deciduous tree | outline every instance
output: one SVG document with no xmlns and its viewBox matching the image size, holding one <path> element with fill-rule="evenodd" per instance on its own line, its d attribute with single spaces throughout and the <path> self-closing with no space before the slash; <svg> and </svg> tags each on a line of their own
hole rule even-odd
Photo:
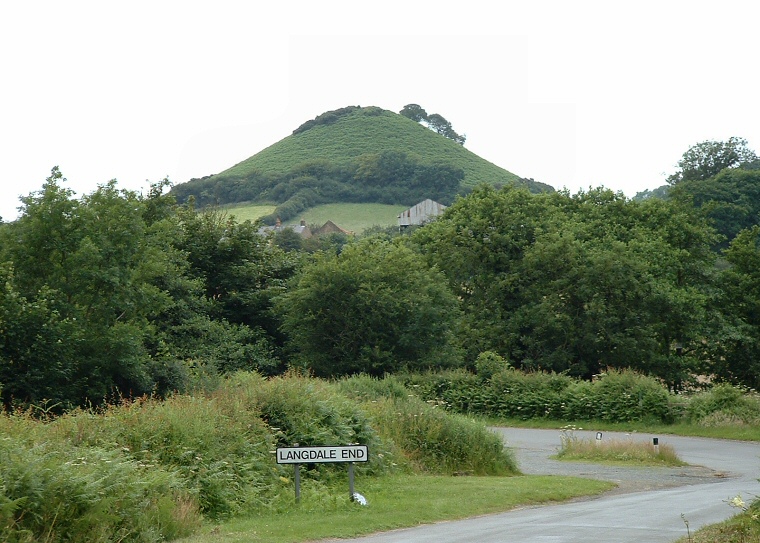
<svg viewBox="0 0 760 543">
<path fill-rule="evenodd" d="M 421 122 L 427 120 L 427 112 L 420 105 L 416 104 L 406 104 L 399 113 L 403 116 L 407 117 L 416 122 Z"/>
<path fill-rule="evenodd" d="M 418 255 L 400 244 L 371 238 L 347 245 L 338 256 L 324 255 L 312 265 L 306 267 L 300 277 L 280 300 L 279 306 L 284 315 L 283 327 L 289 337 L 294 359 L 321 377 L 365 373 L 378 376 L 404 368 L 417 370 L 450 366 L 459 362 L 452 343 L 458 320 L 457 300 L 446 287 L 445 278 L 437 271 L 428 267 Z"/>
<path fill-rule="evenodd" d="M 724 169 L 738 166 L 744 163 L 750 163 L 758 159 L 756 153 L 748 147 L 748 143 L 745 139 L 737 137 L 731 137 L 725 141 L 705 141 L 695 144 L 686 151 L 678 163 L 678 170 L 666 179 L 669 184 L 674 185 L 683 181 L 707 179 L 718 174 Z"/>
</svg>

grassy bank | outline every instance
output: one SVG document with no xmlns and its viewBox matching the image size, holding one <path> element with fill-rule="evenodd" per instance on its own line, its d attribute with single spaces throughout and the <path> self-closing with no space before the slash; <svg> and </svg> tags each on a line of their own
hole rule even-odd
<svg viewBox="0 0 760 543">
<path fill-rule="evenodd" d="M 16 543 L 39 541 L 53 543 L 160 542 L 186 536 L 203 523 L 228 521 L 290 511 L 293 489 L 292 468 L 276 464 L 273 452 L 277 447 L 293 445 L 316 446 L 359 443 L 369 446 L 370 461 L 356 466 L 356 476 L 363 481 L 392 476 L 472 474 L 508 477 L 519 474 L 513 455 L 482 423 L 460 415 L 447 414 L 407 394 L 374 402 L 355 399 L 336 384 L 295 374 L 269 379 L 250 373 L 240 373 L 226 380 L 213 392 L 174 396 L 165 400 L 145 398 L 107 407 L 103 411 L 83 410 L 50 419 L 32 411 L 0 416 L 0 540 Z M 346 466 L 317 463 L 302 471 L 303 486 L 323 496 L 337 495 Z M 396 426 L 379 424 L 379 420 L 396 420 Z M 405 440 L 394 439 L 395 434 L 410 436 Z"/>
<path fill-rule="evenodd" d="M 51 418 L 41 412 L 17 412 L 0 417 L 0 540 L 16 543 L 104 543 L 112 541 L 150 543 L 184 538 L 191 543 L 246 541 L 299 541 L 346 536 L 506 510 L 521 505 L 555 501 L 605 491 L 609 484 L 568 478 L 522 476 L 513 454 L 487 425 L 512 425 L 560 429 L 570 423 L 586 428 L 695 435 L 733 439 L 759 439 L 757 396 L 722 387 L 674 400 L 638 377 L 614 375 L 604 386 L 571 384 L 551 376 L 491 375 L 490 379 L 461 373 L 378 379 L 360 376 L 330 382 L 293 373 L 268 379 L 253 373 L 236 373 L 212 391 L 162 399 L 143 398 L 102 409 L 77 411 Z M 619 419 L 629 399 L 619 394 L 625 382 L 639 386 L 635 406 L 657 406 L 670 417 L 680 416 L 675 424 L 639 417 L 629 420 L 562 421 L 544 416 L 533 418 L 487 417 L 478 411 L 456 412 L 456 405 L 496 407 L 539 409 L 544 401 L 555 402 L 557 410 L 569 409 L 561 403 L 573 386 L 585 394 L 582 404 Z M 302 469 L 302 503 L 294 503 L 293 467 L 276 464 L 273 453 L 277 446 L 314 446 L 360 443 L 369 446 L 370 462 L 356 465 L 356 489 L 370 501 L 365 508 L 349 501 L 345 465 L 315 464 Z M 501 384 L 503 401 L 497 395 L 493 382 Z"/>
<path fill-rule="evenodd" d="M 376 532 L 505 511 L 518 506 L 538 504 L 564 500 L 579 496 L 598 494 L 613 487 L 612 483 L 567 477 L 533 476 L 499 477 L 454 477 L 414 475 L 397 475 L 357 481 L 357 490 L 368 499 L 368 506 L 363 506 L 349 502 L 346 492 L 337 487 L 329 494 L 303 493 L 301 504 L 280 512 L 266 513 L 217 525 L 207 525 L 201 533 L 181 541 L 185 543 L 295 543 L 322 539 L 355 537 Z"/>
</svg>

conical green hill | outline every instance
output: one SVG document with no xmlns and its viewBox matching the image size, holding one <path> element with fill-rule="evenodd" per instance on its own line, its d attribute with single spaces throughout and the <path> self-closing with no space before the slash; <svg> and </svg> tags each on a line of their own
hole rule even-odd
<svg viewBox="0 0 760 543">
<path fill-rule="evenodd" d="M 463 192 L 483 182 L 497 186 L 513 183 L 526 186 L 532 192 L 553 191 L 552 187 L 519 176 L 480 157 L 458 143 L 402 115 L 376 107 L 350 106 L 324 113 L 300 126 L 290 135 L 237 164 L 217 174 L 177 185 L 172 189 L 180 202 L 193 195 L 199 205 L 228 204 L 238 202 L 263 202 L 278 205 L 278 213 L 291 214 L 320 203 L 348 201 L 373 201 L 381 203 L 414 203 L 411 199 L 427 197 L 436 198 L 435 194 L 409 193 L 395 197 L 389 188 L 378 188 L 375 193 L 366 192 L 363 187 L 351 186 L 351 175 L 341 177 L 342 189 L 330 183 L 342 175 L 338 170 L 353 171 L 362 158 L 390 153 L 401 153 L 414 163 L 427 167 L 448 166 L 464 175 L 459 184 L 459 192 Z M 398 184 L 403 181 L 395 180 L 395 194 L 402 194 Z"/>
<path fill-rule="evenodd" d="M 463 186 L 472 187 L 482 182 L 496 185 L 520 181 L 519 176 L 482 158 L 455 142 L 402 115 L 375 107 L 355 108 L 343 115 L 335 115 L 332 121 L 322 122 L 311 121 L 302 126 L 313 125 L 289 136 L 219 174 L 220 177 L 244 178 L 255 171 L 262 173 L 285 173 L 295 165 L 314 160 L 326 160 L 335 164 L 345 164 L 364 154 L 388 151 L 398 151 L 417 156 L 424 162 L 448 162 L 464 170 L 465 174 Z"/>
</svg>

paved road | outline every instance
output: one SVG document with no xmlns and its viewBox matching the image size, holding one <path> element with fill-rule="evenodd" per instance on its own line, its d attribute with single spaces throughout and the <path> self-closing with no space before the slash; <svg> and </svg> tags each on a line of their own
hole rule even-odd
<svg viewBox="0 0 760 543">
<path fill-rule="evenodd" d="M 669 543 L 687 534 L 681 514 L 687 519 L 692 531 L 703 525 L 723 521 L 737 512 L 724 502 L 739 494 L 746 498 L 760 495 L 760 444 L 754 443 L 668 436 L 604 433 L 602 439 L 639 439 L 651 442 L 653 437 L 658 437 L 660 444 L 671 444 L 683 460 L 697 467 L 685 469 L 643 470 L 639 468 L 606 470 L 598 466 L 552 461 L 547 458 L 559 447 L 559 432 L 555 430 L 540 430 L 501 428 L 495 430 L 502 434 L 507 444 L 515 450 L 521 469 L 526 473 L 562 473 L 614 480 L 620 488 L 597 498 L 555 505 L 523 508 L 505 513 L 388 532 L 349 541 L 360 543 L 488 543 L 518 542 L 523 543 L 586 543 L 590 541 L 612 543 Z M 596 432 L 575 432 L 578 437 L 594 439 Z"/>
</svg>

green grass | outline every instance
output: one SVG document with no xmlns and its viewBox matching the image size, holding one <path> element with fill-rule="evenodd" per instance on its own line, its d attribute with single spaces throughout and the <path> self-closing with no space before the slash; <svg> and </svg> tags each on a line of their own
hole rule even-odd
<svg viewBox="0 0 760 543">
<path fill-rule="evenodd" d="M 318 125 L 302 133 L 290 135 L 243 161 L 218 174 L 220 178 L 245 177 L 253 172 L 280 174 L 287 172 L 295 165 L 316 160 L 325 160 L 335 164 L 347 164 L 360 155 L 388 151 L 398 151 L 417 156 L 426 164 L 445 161 L 462 168 L 465 172 L 464 186 L 472 187 L 482 182 L 493 184 L 514 182 L 520 179 L 517 175 L 482 158 L 460 145 L 405 117 L 391 111 L 383 110 L 378 114 L 377 108 L 366 107 L 342 116 L 332 124 Z"/>
<path fill-rule="evenodd" d="M 340 227 L 360 235 L 365 229 L 376 226 L 382 227 L 397 226 L 398 222 L 397 215 L 407 207 L 402 205 L 390 205 L 371 203 L 335 203 L 317 206 L 307 210 L 300 215 L 297 220 L 286 221 L 286 224 L 296 224 L 304 219 L 309 226 L 321 226 L 329 220 Z M 241 222 L 248 220 L 254 221 L 275 211 L 276 206 L 250 203 L 221 206 L 221 210 Z"/>
<path fill-rule="evenodd" d="M 519 506 L 567 500 L 579 496 L 596 495 L 614 487 L 612 483 L 587 479 L 550 476 L 484 477 L 402 476 L 393 476 L 356 481 L 356 491 L 367 497 L 368 505 L 364 507 L 348 501 L 347 491 L 329 496 L 311 496 L 306 492 L 302 492 L 301 504 L 281 513 L 271 513 L 245 519 L 239 519 L 216 526 L 208 526 L 200 534 L 180 541 L 184 543 L 243 543 L 256 542 L 279 543 L 311 541 L 328 538 L 347 538 L 388 530 L 506 511 Z"/>
<path fill-rule="evenodd" d="M 760 543 L 760 508 L 756 504 L 742 508 L 741 512 L 725 521 L 703 527 L 693 533 L 688 529 L 688 518 L 684 517 L 686 535 L 678 539 L 675 543 Z"/>
<path fill-rule="evenodd" d="M 300 216 L 310 225 L 322 226 L 326 221 L 330 220 L 343 229 L 359 234 L 366 229 L 375 226 L 385 227 L 398 225 L 398 214 L 406 208 L 406 206 L 367 203 L 363 204 L 329 204 L 317 206 L 306 211 Z"/>
<path fill-rule="evenodd" d="M 240 222 L 248 220 L 254 221 L 260 218 L 273 213 L 276 208 L 276 205 L 244 204 L 235 204 L 237 205 L 222 206 L 221 210 L 228 215 L 233 216 Z"/>
</svg>

